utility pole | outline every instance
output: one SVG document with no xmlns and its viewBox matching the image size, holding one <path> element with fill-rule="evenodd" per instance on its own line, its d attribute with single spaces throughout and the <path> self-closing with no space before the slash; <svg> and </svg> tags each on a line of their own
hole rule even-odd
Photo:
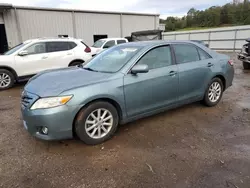
<svg viewBox="0 0 250 188">
<path fill-rule="evenodd" d="M 241 0 L 233 0 L 233 4 L 237 4 L 241 2 Z M 243 1 L 245 2 L 246 0 Z"/>
</svg>

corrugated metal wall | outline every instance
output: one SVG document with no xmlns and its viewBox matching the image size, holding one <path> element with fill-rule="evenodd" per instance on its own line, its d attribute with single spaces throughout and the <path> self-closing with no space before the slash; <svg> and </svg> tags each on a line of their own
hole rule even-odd
<svg viewBox="0 0 250 188">
<path fill-rule="evenodd" d="M 94 35 L 108 35 L 108 37 L 119 37 L 121 36 L 120 15 L 110 14 L 104 14 L 84 13 L 75 13 L 76 31 L 76 37 L 79 38 L 83 39 L 88 45 L 92 45 L 94 41 L 93 36 Z"/>
<path fill-rule="evenodd" d="M 246 43 L 245 40 L 250 37 L 250 25 L 245 25 L 247 26 L 228 27 L 212 29 L 202 30 L 185 31 L 179 32 L 167 32 L 163 33 L 163 38 L 166 40 L 201 40 L 208 44 L 209 44 L 210 48 L 217 50 L 239 50 L 243 47 L 241 46 Z"/>
<path fill-rule="evenodd" d="M 0 11 L 0 24 L 4 24 L 3 15 Z"/>
<path fill-rule="evenodd" d="M 57 10 L 50 10 L 22 8 L 17 7 L 15 15 L 15 9 L 12 9 L 4 14 L 4 18 L 6 23 L 6 31 L 9 44 L 11 47 L 25 40 L 40 37 L 54 37 L 63 34 L 83 39 L 88 45 L 92 45 L 94 41 L 93 35 L 108 35 L 108 37 L 121 37 L 130 36 L 131 32 L 145 30 L 157 29 L 159 26 L 159 17 L 154 15 L 130 15 L 117 13 L 90 13 L 77 11 Z"/>
<path fill-rule="evenodd" d="M 122 30 L 123 36 L 123 37 L 132 35 L 131 34 L 131 32 L 139 31 L 144 30 L 148 30 L 157 29 L 159 24 L 159 21 L 157 25 L 156 23 L 157 21 L 155 17 L 156 16 L 148 16 L 130 15 L 123 15 L 122 18 L 122 24 L 123 32 Z"/>
<path fill-rule="evenodd" d="M 73 36 L 73 30 L 72 13 L 70 12 L 57 12 L 51 11 L 31 10 L 25 10 L 21 9 L 16 11 L 19 19 L 22 37 L 22 40 L 25 40 L 33 38 L 48 37 L 52 37 L 57 36 L 60 34 L 68 34 L 69 36 Z"/>
<path fill-rule="evenodd" d="M 8 45 L 11 47 L 12 47 L 20 43 L 20 41 L 18 37 L 18 32 L 16 19 L 14 9 L 7 11 L 3 13 L 5 23 L 3 24 L 5 24 L 5 28 L 7 36 Z"/>
</svg>

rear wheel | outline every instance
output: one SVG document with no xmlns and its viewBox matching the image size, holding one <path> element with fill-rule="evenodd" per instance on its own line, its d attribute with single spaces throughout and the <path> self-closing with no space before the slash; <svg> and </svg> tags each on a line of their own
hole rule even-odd
<svg viewBox="0 0 250 188">
<path fill-rule="evenodd" d="M 75 131 L 78 137 L 85 143 L 89 145 L 94 145 L 99 144 L 111 138 L 113 134 L 114 134 L 116 130 L 118 125 L 119 119 L 118 113 L 115 107 L 111 104 L 107 102 L 101 101 L 96 102 L 92 103 L 80 111 L 77 117 L 75 124 Z"/>
<path fill-rule="evenodd" d="M 221 80 L 222 79 L 215 77 L 217 78 L 213 78 L 208 86 L 204 97 L 204 101 L 205 105 L 206 105 L 210 107 L 217 105 L 221 99 L 223 94 L 223 84 Z"/>
<path fill-rule="evenodd" d="M 82 61 L 75 61 L 69 64 L 71 65 L 68 66 L 76 66 L 81 64 L 85 62 Z"/>
<path fill-rule="evenodd" d="M 0 69 L 0 90 L 3 90 L 11 88 L 14 84 L 15 80 L 15 78 L 13 74 L 9 71 L 5 69 Z"/>
<path fill-rule="evenodd" d="M 250 63 L 246 62 L 243 62 L 243 68 L 246 69 L 250 69 Z"/>
</svg>

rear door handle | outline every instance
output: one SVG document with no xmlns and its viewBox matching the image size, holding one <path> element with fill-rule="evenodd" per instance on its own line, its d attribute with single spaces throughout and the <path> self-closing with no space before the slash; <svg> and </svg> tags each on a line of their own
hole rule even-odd
<svg viewBox="0 0 250 188">
<path fill-rule="evenodd" d="M 72 55 L 72 53 L 67 53 L 67 55 Z"/>
<path fill-rule="evenodd" d="M 169 76 L 174 76 L 178 73 L 175 71 L 170 71 L 169 74 Z"/>
<path fill-rule="evenodd" d="M 43 56 L 42 59 L 47 59 L 49 57 L 47 56 Z"/>
<path fill-rule="evenodd" d="M 210 63 L 209 64 L 208 62 L 207 67 L 211 67 L 215 64 Z"/>
</svg>

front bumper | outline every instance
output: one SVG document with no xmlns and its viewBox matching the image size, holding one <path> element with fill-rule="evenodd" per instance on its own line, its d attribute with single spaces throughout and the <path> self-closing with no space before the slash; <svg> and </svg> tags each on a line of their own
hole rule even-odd
<svg viewBox="0 0 250 188">
<path fill-rule="evenodd" d="M 23 124 L 26 130 L 33 136 L 40 139 L 45 140 L 57 140 L 68 139 L 73 138 L 73 134 L 72 129 L 75 116 L 77 114 L 78 108 L 74 106 L 71 106 L 65 105 L 53 108 L 48 109 L 44 109 L 30 110 L 30 106 L 33 105 L 31 104 L 28 106 L 24 106 L 22 105 L 21 109 L 23 120 Z M 43 127 L 47 127 L 48 129 L 48 134 L 46 135 L 42 133 L 41 128 Z"/>
<path fill-rule="evenodd" d="M 245 62 L 250 63 L 250 56 L 246 56 L 248 55 L 245 53 L 241 53 L 243 52 L 239 53 L 238 54 L 238 59 L 241 61 Z"/>
</svg>

